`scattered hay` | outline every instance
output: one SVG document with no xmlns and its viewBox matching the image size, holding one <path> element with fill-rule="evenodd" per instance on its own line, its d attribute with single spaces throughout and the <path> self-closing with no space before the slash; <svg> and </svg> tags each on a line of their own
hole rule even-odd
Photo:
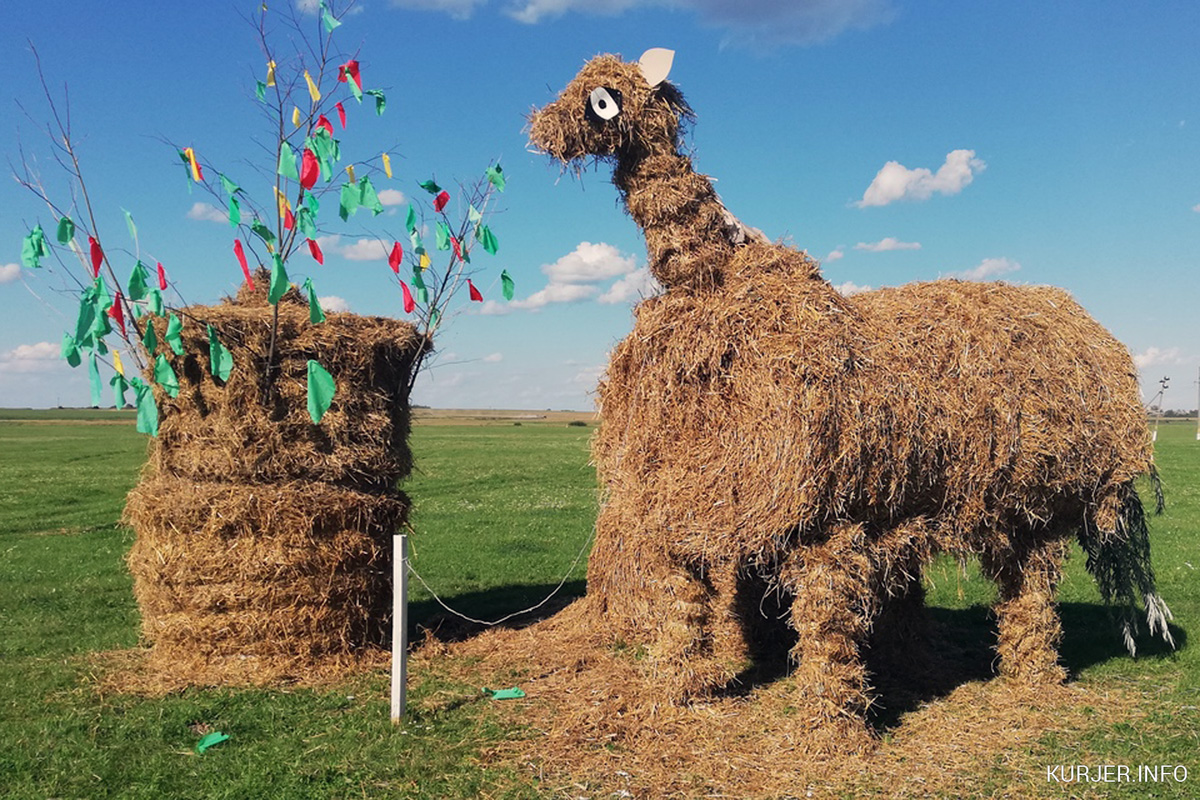
<svg viewBox="0 0 1200 800">
<path fill-rule="evenodd" d="M 1033 687 L 1011 680 L 970 681 L 906 714 L 880 738 L 865 740 L 853 730 L 825 728 L 805 734 L 794 723 L 801 710 L 783 684 L 761 686 L 748 695 L 716 697 L 685 706 L 663 704 L 642 670 L 643 653 L 635 647 L 615 646 L 587 633 L 578 618 L 591 612 L 583 601 L 534 628 L 518 631 L 495 631 L 452 647 L 450 659 L 443 645 L 433 642 L 413 655 L 414 672 L 435 671 L 478 686 L 490 685 L 498 672 L 519 683 L 528 695 L 524 701 L 496 705 L 496 713 L 531 733 L 486 753 L 485 762 L 530 769 L 561 797 L 610 797 L 625 791 L 636 797 L 687 798 L 706 796 L 749 798 L 788 797 L 1044 797 L 1046 757 L 1039 743 L 1048 731 L 1066 739 L 1103 721 L 1137 720 L 1136 698 L 1070 686 Z M 812 736 L 838 736 L 821 750 L 814 750 Z M 934 669 L 955 669 L 953 664 L 935 664 Z"/>
</svg>

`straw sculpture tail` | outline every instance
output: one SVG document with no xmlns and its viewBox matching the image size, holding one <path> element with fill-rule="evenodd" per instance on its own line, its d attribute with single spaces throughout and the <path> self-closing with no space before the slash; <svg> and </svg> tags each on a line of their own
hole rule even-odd
<svg viewBox="0 0 1200 800">
<path fill-rule="evenodd" d="M 904 609 L 920 609 L 922 569 L 938 551 L 975 557 L 1000 589 L 997 604 L 999 672 L 1022 681 L 1060 681 L 1066 676 L 1056 657 L 1061 630 L 1054 597 L 1071 536 L 1080 536 L 1106 599 L 1128 605 L 1141 596 L 1153 631 L 1170 641 L 1169 613 L 1154 591 L 1145 518 L 1132 481 L 1153 470 L 1152 447 L 1129 352 L 1061 289 L 945 280 L 843 297 L 820 275 L 819 265 L 804 252 L 771 241 L 732 216 L 681 150 L 682 129 L 693 115 L 679 90 L 666 81 L 672 53 L 653 49 L 634 64 L 611 55 L 592 58 L 557 99 L 530 117 L 531 144 L 568 165 L 592 158 L 614 162 L 614 183 L 646 238 L 649 269 L 666 291 L 639 304 L 633 332 L 615 348 L 599 391 L 602 423 L 592 449 L 605 493 L 588 572 L 587 612 L 577 616 L 608 636 L 644 646 L 646 673 L 663 695 L 675 701 L 722 686 L 782 632 L 763 622 L 762 606 L 782 603 L 791 637 L 798 724 L 824 733 L 812 739 L 844 751 L 862 743 L 870 691 L 862 652 L 880 625 L 903 628 Z"/>
<path fill-rule="evenodd" d="M 1137 601 L 1140 596 L 1144 605 L 1149 633 L 1159 633 L 1174 648 L 1174 640 L 1167 624 L 1173 617 L 1168 607 L 1156 592 L 1150 554 L 1149 531 L 1144 508 L 1133 485 L 1128 483 L 1121 490 L 1115 530 L 1107 533 L 1084 526 L 1080 531 L 1079 540 L 1087 556 L 1087 569 L 1094 577 L 1106 602 L 1120 606 L 1122 637 L 1131 656 L 1136 654 L 1135 635 L 1137 631 Z M 1157 473 L 1151 474 L 1157 490 Z"/>
</svg>

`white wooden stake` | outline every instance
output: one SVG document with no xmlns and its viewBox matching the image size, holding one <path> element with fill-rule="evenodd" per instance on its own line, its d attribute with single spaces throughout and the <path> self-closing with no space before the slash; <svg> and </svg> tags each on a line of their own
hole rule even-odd
<svg viewBox="0 0 1200 800">
<path fill-rule="evenodd" d="M 398 724 L 405 714 L 406 706 L 407 648 L 407 536 L 403 534 L 395 534 L 393 542 L 393 616 L 392 649 L 391 714 L 392 724 Z"/>
</svg>

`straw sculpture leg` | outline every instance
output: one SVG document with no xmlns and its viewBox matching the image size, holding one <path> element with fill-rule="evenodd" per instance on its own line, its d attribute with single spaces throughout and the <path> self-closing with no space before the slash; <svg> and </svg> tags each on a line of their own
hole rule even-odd
<svg viewBox="0 0 1200 800">
<path fill-rule="evenodd" d="M 648 665 L 649 677 L 665 701 L 675 703 L 695 698 L 729 682 L 735 675 L 735 659 L 745 654 L 742 633 L 733 616 L 733 570 L 723 565 L 714 570 L 702 572 L 692 567 L 675 564 L 659 587 L 664 601 L 656 637 L 648 649 Z"/>
<path fill-rule="evenodd" d="M 1017 539 L 1011 552 L 986 552 L 981 558 L 982 569 L 998 583 L 999 595 L 995 610 L 998 620 L 997 650 L 1000 675 L 1029 683 L 1061 683 L 1067 676 L 1057 657 L 1062 630 L 1055 603 L 1056 589 L 1062 573 L 1062 564 L 1068 549 L 1067 539 L 1057 538 L 1035 540 Z"/>
<path fill-rule="evenodd" d="M 792 552 L 781 573 L 784 586 L 793 595 L 790 622 L 798 637 L 791 654 L 795 669 L 793 676 L 798 706 L 808 727 L 816 734 L 811 740 L 818 747 L 832 737 L 853 748 L 853 739 L 869 740 L 864 717 L 869 701 L 866 669 L 860 654 L 878 604 L 872 588 L 873 569 L 862 525 L 848 523 L 835 529 L 824 543 Z"/>
</svg>

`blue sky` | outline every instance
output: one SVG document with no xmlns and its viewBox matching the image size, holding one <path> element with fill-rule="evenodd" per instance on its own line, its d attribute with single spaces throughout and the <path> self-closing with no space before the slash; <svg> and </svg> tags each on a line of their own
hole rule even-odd
<svg viewBox="0 0 1200 800">
<path fill-rule="evenodd" d="M 713 177 L 724 202 L 742 220 L 821 258 L 826 278 L 846 291 L 954 276 L 1062 286 L 1129 347 L 1141 367 L 1147 399 L 1165 374 L 1172 378 L 1165 406 L 1194 409 L 1200 352 L 1200 117 L 1198 109 L 1200 4 L 1167 1 L 1146 12 L 1127 2 L 993 2 L 632 0 L 365 0 L 346 15 L 334 41 L 360 57 L 365 84 L 386 89 L 389 107 L 382 117 L 352 104 L 342 147 L 351 159 L 370 159 L 387 147 L 396 154 L 386 213 L 372 220 L 363 212 L 346 224 L 323 213 L 325 266 L 297 257 L 288 272 L 357 312 L 403 317 L 400 294 L 384 259 L 354 259 L 376 239 L 404 238 L 402 200 L 423 195 L 416 182 L 433 176 L 444 185 L 473 181 L 498 158 L 509 180 L 491 225 L 501 243 L 498 256 L 475 255 L 486 304 L 461 303 L 438 341 L 441 356 L 419 383 L 414 402 L 438 406 L 588 409 L 609 349 L 632 327 L 631 304 L 646 290 L 644 241 L 620 205 L 606 166 L 577 178 L 526 148 L 524 114 L 554 97 L 590 55 L 612 51 L 634 60 L 650 46 L 676 50 L 671 76 L 698 114 L 689 142 L 697 169 Z M 171 4 L 136 0 L 114 4 L 51 0 L 12 5 L 1 33 L 3 154 L 11 165 L 35 161 L 52 194 L 67 187 L 37 123 L 48 119 L 27 41 L 34 42 L 54 91 L 69 84 L 72 124 L 106 248 L 131 248 L 121 208 L 136 218 L 142 255 L 162 262 L 189 302 L 214 302 L 240 282 L 229 225 L 205 219 L 207 196 L 190 192 L 170 142 L 190 146 L 266 205 L 271 185 L 252 165 L 273 165 L 253 83 L 266 72 L 251 24 L 258 3 Z M 21 240 L 35 222 L 52 232 L 54 219 L 11 179 L 0 188 L 0 406 L 86 405 L 87 377 L 58 359 L 58 342 L 75 315 L 61 275 L 19 267 Z M 516 303 L 503 303 L 497 277 L 505 268 L 516 280 Z"/>
</svg>

